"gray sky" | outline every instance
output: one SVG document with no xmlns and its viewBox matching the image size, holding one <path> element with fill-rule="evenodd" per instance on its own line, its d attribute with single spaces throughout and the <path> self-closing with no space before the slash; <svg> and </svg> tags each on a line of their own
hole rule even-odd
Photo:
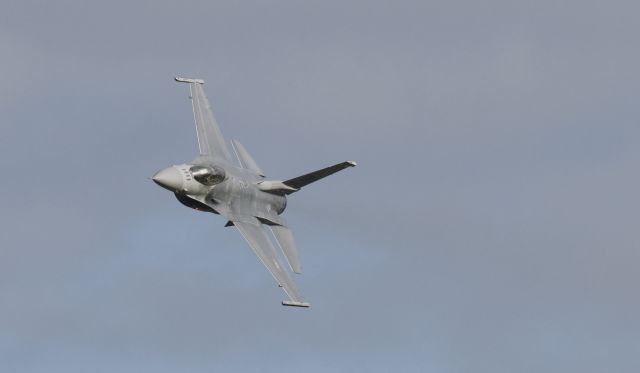
<svg viewBox="0 0 640 373">
<path fill-rule="evenodd" d="M 0 4 L 0 164 L 4 173 L 0 196 L 0 366 L 2 372 L 143 372 L 282 371 L 531 372 L 636 372 L 640 370 L 639 219 L 640 162 L 638 4 L 630 1 L 324 1 L 101 1 L 5 1 Z M 171 81 L 176 74 L 201 77 L 225 136 L 241 140 L 271 178 L 288 178 L 342 160 L 354 159 L 360 164 L 292 196 L 286 213 L 300 247 L 304 273 L 296 279 L 313 307 L 308 310 L 282 308 L 283 294 L 238 234 L 219 217 L 183 208 L 170 194 L 145 179 L 164 166 L 191 160 L 197 149 L 187 88 Z"/>
</svg>

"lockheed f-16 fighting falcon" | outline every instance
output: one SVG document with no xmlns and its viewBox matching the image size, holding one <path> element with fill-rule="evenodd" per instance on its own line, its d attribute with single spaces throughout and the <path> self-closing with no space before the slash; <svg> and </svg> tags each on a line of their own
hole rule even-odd
<svg viewBox="0 0 640 373">
<path fill-rule="evenodd" d="M 301 270 L 299 258 L 292 234 L 285 219 L 281 215 L 287 206 L 287 195 L 298 191 L 307 185 L 341 170 L 357 165 L 352 161 L 347 161 L 306 174 L 283 181 L 267 179 L 265 174 L 243 145 L 233 139 L 231 143 L 239 164 L 233 162 L 203 89 L 204 80 L 176 77 L 175 81 L 189 84 L 199 150 L 199 155 L 191 162 L 168 167 L 160 171 L 151 178 L 154 182 L 173 193 L 182 204 L 194 209 L 221 215 L 228 221 L 225 226 L 235 226 L 290 299 L 281 302 L 285 306 L 309 307 L 294 284 L 287 268 L 281 261 L 267 232 L 267 227 L 282 251 L 292 271 L 299 274 Z"/>
</svg>

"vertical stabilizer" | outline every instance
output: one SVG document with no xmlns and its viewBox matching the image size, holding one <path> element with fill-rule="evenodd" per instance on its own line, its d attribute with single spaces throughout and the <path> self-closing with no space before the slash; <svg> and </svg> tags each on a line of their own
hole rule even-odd
<svg viewBox="0 0 640 373">
<path fill-rule="evenodd" d="M 318 170 L 295 178 L 287 180 L 282 183 L 298 190 L 302 187 L 326 177 L 346 168 L 352 167 L 356 167 L 356 162 L 352 161 L 346 161 L 341 163 Z"/>
<path fill-rule="evenodd" d="M 297 273 L 301 273 L 301 268 L 298 254 L 296 246 L 294 240 L 292 232 L 287 227 L 276 225 L 270 226 L 270 227 L 275 238 L 282 250 L 293 272 Z"/>
</svg>

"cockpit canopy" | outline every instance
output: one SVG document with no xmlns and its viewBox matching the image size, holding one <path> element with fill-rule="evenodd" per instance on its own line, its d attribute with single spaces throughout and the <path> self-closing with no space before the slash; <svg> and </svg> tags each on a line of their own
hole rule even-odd
<svg viewBox="0 0 640 373">
<path fill-rule="evenodd" d="M 204 185 L 209 186 L 215 185 L 220 183 L 225 180 L 225 172 L 222 168 L 214 166 L 191 166 L 190 171 L 196 181 Z"/>
</svg>

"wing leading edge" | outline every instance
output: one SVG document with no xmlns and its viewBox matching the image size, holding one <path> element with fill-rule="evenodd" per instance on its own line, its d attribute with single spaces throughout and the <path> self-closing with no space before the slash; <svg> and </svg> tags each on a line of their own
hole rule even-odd
<svg viewBox="0 0 640 373">
<path fill-rule="evenodd" d="M 309 303 L 303 301 L 303 299 L 284 266 L 278 258 L 274 247 L 261 223 L 253 224 L 245 222 L 234 221 L 234 225 L 239 231 L 252 249 L 286 293 L 290 299 L 282 302 L 282 304 L 287 306 L 310 307 Z"/>
</svg>

